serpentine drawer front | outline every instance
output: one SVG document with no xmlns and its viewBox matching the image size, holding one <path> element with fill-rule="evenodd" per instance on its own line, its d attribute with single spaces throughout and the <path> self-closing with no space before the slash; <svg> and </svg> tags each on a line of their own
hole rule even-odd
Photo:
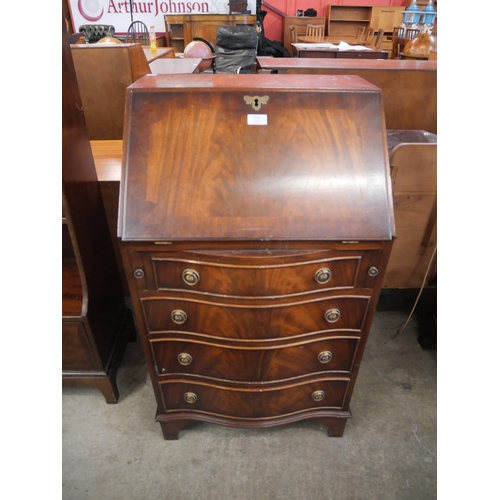
<svg viewBox="0 0 500 500">
<path fill-rule="evenodd" d="M 358 77 L 290 75 L 201 75 L 147 76 L 128 88 L 119 224 L 120 245 L 137 322 L 157 403 L 156 417 L 166 439 L 176 439 L 189 421 L 204 421 L 233 427 L 262 428 L 311 418 L 327 428 L 329 436 L 342 437 L 347 420 L 351 417 L 350 404 L 394 236 L 391 197 L 380 90 Z"/>
<path fill-rule="evenodd" d="M 306 294 L 318 291 L 360 288 L 373 288 L 375 276 L 368 274 L 367 269 L 377 269 L 380 265 L 381 251 L 342 252 L 336 251 L 268 251 L 205 252 L 178 252 L 167 255 L 156 252 L 151 254 L 146 253 L 138 256 L 136 271 L 142 278 L 137 286 L 159 291 L 186 291 L 195 293 L 248 298 Z"/>
</svg>

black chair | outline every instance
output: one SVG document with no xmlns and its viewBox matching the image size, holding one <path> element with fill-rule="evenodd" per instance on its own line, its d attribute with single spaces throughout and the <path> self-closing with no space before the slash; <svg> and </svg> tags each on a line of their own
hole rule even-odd
<svg viewBox="0 0 500 500">
<path fill-rule="evenodd" d="M 126 43 L 139 43 L 145 46 L 149 46 L 149 31 L 145 23 L 141 21 L 134 21 L 129 27 L 127 33 L 126 39 Z"/>
<path fill-rule="evenodd" d="M 241 74 L 254 72 L 255 63 L 257 55 L 258 39 L 258 34 L 254 27 L 246 25 L 238 25 L 234 26 L 219 26 L 216 33 L 215 60 L 215 73 L 236 73 Z"/>
<path fill-rule="evenodd" d="M 101 39 L 107 36 L 114 36 L 115 32 L 114 26 L 110 25 L 91 25 L 89 24 L 80 26 L 78 31 L 84 34 L 85 38 L 85 43 L 96 43 Z"/>
</svg>

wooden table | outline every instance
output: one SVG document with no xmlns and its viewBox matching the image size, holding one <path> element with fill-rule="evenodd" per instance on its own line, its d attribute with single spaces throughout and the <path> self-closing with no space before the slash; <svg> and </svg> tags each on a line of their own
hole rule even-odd
<svg viewBox="0 0 500 500">
<path fill-rule="evenodd" d="M 378 49 L 374 46 L 365 46 L 367 50 L 339 50 L 338 48 L 322 47 L 315 47 L 312 43 L 310 47 L 306 47 L 306 42 L 302 47 L 296 44 L 292 44 L 295 57 L 302 58 L 333 58 L 364 59 L 388 59 L 388 51 Z M 315 42 L 318 43 L 331 43 L 329 42 Z"/>
<path fill-rule="evenodd" d="M 201 58 L 161 58 L 153 61 L 149 64 L 152 74 L 184 74 L 199 73 L 199 67 L 203 59 Z"/>
<path fill-rule="evenodd" d="M 150 47 L 143 46 L 144 53 L 146 57 L 148 64 L 155 60 L 166 57 L 171 58 L 175 58 L 175 53 L 173 47 L 158 47 L 156 53 L 152 55 Z"/>
</svg>

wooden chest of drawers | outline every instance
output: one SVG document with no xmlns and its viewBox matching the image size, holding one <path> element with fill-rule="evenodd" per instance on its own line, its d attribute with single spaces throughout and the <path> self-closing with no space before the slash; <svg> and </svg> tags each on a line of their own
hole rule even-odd
<svg viewBox="0 0 500 500">
<path fill-rule="evenodd" d="M 266 427 L 306 419 L 316 419 L 327 427 L 330 436 L 341 436 L 350 413 L 349 405 L 394 236 L 393 219 L 384 126 L 379 89 L 357 77 L 266 75 L 194 75 L 146 77 L 130 87 L 128 93 L 120 208 L 119 233 L 127 277 L 158 406 L 157 417 L 166 439 L 177 439 L 179 430 L 193 419 L 237 427 Z"/>
</svg>

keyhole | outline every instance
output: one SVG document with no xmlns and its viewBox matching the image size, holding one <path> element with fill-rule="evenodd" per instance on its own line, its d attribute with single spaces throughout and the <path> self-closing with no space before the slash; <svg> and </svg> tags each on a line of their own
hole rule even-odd
<svg viewBox="0 0 500 500">
<path fill-rule="evenodd" d="M 254 106 L 257 108 L 259 104 L 258 98 L 254 99 Z"/>
</svg>

